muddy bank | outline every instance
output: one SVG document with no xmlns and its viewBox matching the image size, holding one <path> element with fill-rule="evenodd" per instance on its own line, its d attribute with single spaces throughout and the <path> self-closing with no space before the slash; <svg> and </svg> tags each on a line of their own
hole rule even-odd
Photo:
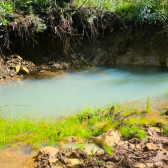
<svg viewBox="0 0 168 168">
<path fill-rule="evenodd" d="M 53 167 L 64 167 L 71 168 L 69 167 L 82 168 L 87 167 L 96 168 L 100 168 L 98 167 L 105 168 L 143 168 L 147 167 L 156 168 L 164 168 L 168 167 L 168 162 L 167 164 L 168 156 L 168 139 L 165 137 L 160 138 L 157 131 L 154 129 L 152 132 L 153 136 L 147 139 L 142 141 L 136 138 L 134 138 L 128 141 L 121 138 L 117 143 L 115 135 L 108 136 L 106 133 L 106 138 L 110 141 L 115 141 L 114 146 L 108 149 L 112 154 L 112 155 L 105 152 L 99 151 L 94 152 L 90 154 L 87 153 L 78 149 L 75 150 L 71 148 L 61 149 L 59 150 L 55 148 L 50 147 L 46 147 L 41 150 L 40 151 L 35 159 L 38 163 L 35 163 L 35 167 L 42 167 L 46 168 Z"/>
<path fill-rule="evenodd" d="M 1 47 L 2 51 L 0 64 L 1 62 L 0 76 L 14 76 L 13 74 L 17 75 L 16 67 L 17 65 L 24 66 L 28 69 L 30 73 L 43 73 L 47 71 L 53 71 L 70 69 L 74 69 L 89 66 L 95 66 L 121 64 L 148 65 L 153 66 L 167 66 L 168 40 L 168 36 L 166 31 L 162 26 L 154 25 L 145 25 L 141 27 L 129 26 L 131 27 L 126 27 L 112 28 L 106 31 L 100 30 L 98 37 L 94 38 L 87 38 L 86 36 L 76 39 L 71 38 L 67 40 L 71 40 L 66 44 L 66 39 L 61 40 L 57 37 L 52 32 L 48 32 L 37 34 L 33 39 L 28 41 L 23 38 L 14 36 L 14 32 L 10 34 L 10 40 L 11 42 L 9 46 L 10 50 L 5 47 Z M 14 54 L 19 55 L 24 61 L 20 64 Z M 16 74 L 14 72 L 15 69 Z"/>
<path fill-rule="evenodd" d="M 101 140 L 99 144 L 102 147 L 98 150 L 90 149 L 90 151 L 85 151 L 85 144 L 80 148 L 73 149 L 72 147 L 66 148 L 57 148 L 49 146 L 42 148 L 39 152 L 31 151 L 27 151 L 27 147 L 19 150 L 17 149 L 8 148 L 0 153 L 3 156 L 0 158 L 1 162 L 0 165 L 6 168 L 10 167 L 29 168 L 72 168 L 70 167 L 79 168 L 89 167 L 92 168 L 147 168 L 145 167 L 154 168 L 168 168 L 168 137 L 161 137 L 160 134 L 161 128 L 157 127 L 150 127 L 145 124 L 144 128 L 147 132 L 148 136 L 145 140 L 141 140 L 137 138 L 133 138 L 128 140 L 121 136 L 120 133 L 116 133 L 116 130 L 110 130 L 99 137 L 103 136 L 102 142 Z M 107 143 L 108 147 L 109 148 L 103 143 Z"/>
</svg>

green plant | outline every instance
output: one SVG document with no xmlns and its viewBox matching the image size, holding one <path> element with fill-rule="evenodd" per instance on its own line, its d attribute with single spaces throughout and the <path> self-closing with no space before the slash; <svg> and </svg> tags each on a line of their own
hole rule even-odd
<svg viewBox="0 0 168 168">
<path fill-rule="evenodd" d="M 33 11 L 32 6 L 30 6 L 30 8 L 29 15 L 31 19 L 37 27 L 36 31 L 37 33 L 42 32 L 44 32 L 47 28 L 46 24 L 43 22 L 45 21 L 38 17 L 35 17 L 35 15 Z"/>
<path fill-rule="evenodd" d="M 161 135 L 168 135 L 168 125 L 167 125 L 165 126 L 164 126 L 161 133 L 163 134 Z"/>
<path fill-rule="evenodd" d="M 156 21 L 166 21 L 167 17 L 166 16 L 163 12 L 163 11 L 157 9 L 157 7 L 154 1 L 155 0 L 145 0 L 143 1 L 138 5 L 134 8 L 132 10 L 132 18 L 136 25 L 137 24 L 145 24 L 143 23 L 148 22 L 149 24 L 156 23 Z"/>
<path fill-rule="evenodd" d="M 77 144 L 77 149 L 78 149 L 82 151 L 84 151 L 84 144 Z"/>
<path fill-rule="evenodd" d="M 146 135 L 146 134 L 140 127 L 133 125 L 134 126 L 129 126 L 121 127 L 120 130 L 121 134 L 126 138 L 129 139 L 135 137 L 142 139 L 144 139 Z"/>
<path fill-rule="evenodd" d="M 10 1 L 2 0 L 1 0 L 0 5 L 0 26 L 3 25 L 7 25 L 8 23 L 8 21 L 5 17 L 12 12 L 13 12 L 13 10 L 12 3 Z"/>
<path fill-rule="evenodd" d="M 148 97 L 147 102 L 146 108 L 146 112 L 149 113 L 150 111 L 150 97 Z"/>
<path fill-rule="evenodd" d="M 105 144 L 103 145 L 104 147 L 105 152 L 111 156 L 112 156 L 113 152 L 113 148 Z"/>
</svg>

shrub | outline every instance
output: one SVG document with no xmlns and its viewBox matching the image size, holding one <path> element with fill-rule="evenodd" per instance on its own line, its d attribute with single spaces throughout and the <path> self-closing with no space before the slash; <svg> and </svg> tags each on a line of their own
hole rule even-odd
<svg viewBox="0 0 168 168">
<path fill-rule="evenodd" d="M 165 21 L 167 19 L 165 13 L 164 15 L 163 11 L 156 9 L 158 8 L 156 4 L 155 4 L 153 0 L 146 0 L 142 2 L 138 5 L 138 6 L 132 9 L 132 19 L 135 23 L 136 24 L 142 24 L 146 22 L 150 24 L 155 23 L 158 21 Z"/>
</svg>

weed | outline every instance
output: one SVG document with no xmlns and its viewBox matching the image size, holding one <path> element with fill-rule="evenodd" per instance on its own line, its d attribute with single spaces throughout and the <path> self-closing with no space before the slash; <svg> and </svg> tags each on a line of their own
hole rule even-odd
<svg viewBox="0 0 168 168">
<path fill-rule="evenodd" d="M 146 112 L 149 113 L 150 111 L 150 97 L 148 97 L 147 102 L 146 108 Z"/>
<path fill-rule="evenodd" d="M 110 155 L 111 157 L 113 153 L 113 148 L 105 144 L 103 146 L 106 153 Z"/>
<path fill-rule="evenodd" d="M 79 151 L 84 151 L 84 144 L 77 144 L 77 149 L 81 150 Z"/>
<path fill-rule="evenodd" d="M 125 138 L 130 139 L 134 137 L 141 138 L 139 139 L 144 139 L 146 135 L 146 134 L 140 127 L 133 125 L 134 126 L 129 126 L 121 127 L 120 130 L 121 133 Z"/>
<path fill-rule="evenodd" d="M 162 135 L 168 135 L 168 125 L 167 125 L 163 127 L 162 131 Z"/>
</svg>

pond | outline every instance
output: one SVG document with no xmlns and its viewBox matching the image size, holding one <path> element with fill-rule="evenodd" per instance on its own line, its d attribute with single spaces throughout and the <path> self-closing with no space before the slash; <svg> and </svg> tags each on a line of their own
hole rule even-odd
<svg viewBox="0 0 168 168">
<path fill-rule="evenodd" d="M 35 77 L 21 78 L 5 81 L 0 83 L 0 108 L 2 116 L 12 115 L 17 116 L 27 115 L 46 116 L 54 116 L 69 115 L 75 112 L 79 112 L 82 108 L 93 107 L 103 107 L 111 103 L 112 104 L 120 101 L 120 102 L 143 99 L 154 98 L 166 98 L 166 90 L 168 90 L 168 70 L 165 68 L 156 67 L 134 66 L 125 66 L 120 66 L 94 67 L 91 68 L 80 70 L 76 72 L 52 73 L 44 77 L 41 75 Z"/>
</svg>

